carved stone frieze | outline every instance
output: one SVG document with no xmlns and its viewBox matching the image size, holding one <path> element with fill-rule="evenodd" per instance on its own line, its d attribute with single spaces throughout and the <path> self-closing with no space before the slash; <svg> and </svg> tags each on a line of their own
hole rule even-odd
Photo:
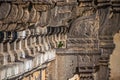
<svg viewBox="0 0 120 80">
<path fill-rule="evenodd" d="M 99 21 L 97 13 L 95 14 L 97 15 L 93 14 L 95 15 L 80 17 L 78 18 L 74 21 L 73 22 L 70 27 L 70 31 L 69 32 L 67 41 L 68 43 L 67 45 L 69 48 L 76 49 L 83 51 L 87 52 L 86 53 L 93 50 L 93 51 L 95 50 L 99 50 L 99 43 L 98 34 L 99 24 L 98 20 Z"/>
<path fill-rule="evenodd" d="M 94 67 L 99 65 L 99 55 L 79 55 L 78 61 L 79 59 L 80 63 L 79 61 L 79 67 Z M 81 72 L 82 72 L 82 71 L 81 70 Z"/>
<path fill-rule="evenodd" d="M 96 37 L 97 39 L 98 33 L 99 25 L 96 18 L 95 19 L 95 15 L 91 15 L 93 16 L 85 17 L 81 17 L 77 19 L 71 24 L 71 28 L 69 32 L 70 32 L 68 36 L 70 38 L 95 38 Z"/>
</svg>

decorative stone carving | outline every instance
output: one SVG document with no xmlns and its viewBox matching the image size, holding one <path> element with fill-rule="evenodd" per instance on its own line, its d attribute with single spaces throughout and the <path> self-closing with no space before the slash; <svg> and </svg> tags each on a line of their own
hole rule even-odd
<svg viewBox="0 0 120 80">
<path fill-rule="evenodd" d="M 44 11 L 48 10 L 49 6 L 47 5 L 35 5 L 35 9 L 38 11 Z"/>
<path fill-rule="evenodd" d="M 96 20 L 95 15 L 93 15 L 89 17 L 81 17 L 75 20 L 71 26 L 70 33 L 68 36 L 68 37 L 73 38 L 79 37 L 82 38 L 89 38 L 93 37 L 91 38 L 97 37 L 99 26 L 98 23 L 96 26 L 97 18 Z"/>
<path fill-rule="evenodd" d="M 36 17 L 37 13 L 35 8 L 34 7 L 33 5 L 32 8 L 30 11 L 29 18 L 29 22 L 33 22 Z"/>
<path fill-rule="evenodd" d="M 17 54 L 19 59 L 24 59 L 25 57 L 25 52 L 23 51 L 22 44 L 22 40 L 24 39 L 25 35 L 25 31 L 20 31 L 19 33 L 18 31 L 18 35 L 17 46 Z"/>
<path fill-rule="evenodd" d="M 38 23 L 39 26 L 43 27 L 48 25 L 49 21 L 49 16 L 50 16 L 52 15 L 48 12 L 50 11 L 45 11 L 47 12 L 42 12 L 40 18 L 40 19 Z"/>
<path fill-rule="evenodd" d="M 18 31 L 22 31 L 28 28 L 28 24 L 26 23 L 18 23 L 15 30 Z"/>
<path fill-rule="evenodd" d="M 17 25 L 18 24 L 12 23 L 10 24 L 9 24 L 7 28 L 6 27 L 5 31 L 11 31 L 15 30 L 15 29 Z"/>
<path fill-rule="evenodd" d="M 37 26 L 38 27 L 37 23 L 39 22 L 40 18 L 40 12 L 36 12 L 36 15 L 33 21 L 34 23 L 35 21 L 35 26 Z"/>
<path fill-rule="evenodd" d="M 18 9 L 19 8 L 15 5 L 12 5 L 11 8 L 11 10 L 8 16 L 4 21 L 6 23 L 15 22 L 17 17 Z"/>
<path fill-rule="evenodd" d="M 1 31 L 4 30 L 6 30 L 8 28 L 8 24 L 2 24 Z"/>
<path fill-rule="evenodd" d="M 18 11 L 16 19 L 17 22 L 19 23 L 23 16 L 24 12 L 22 5 L 19 5 L 18 7 Z"/>
<path fill-rule="evenodd" d="M 29 18 L 29 14 L 30 15 L 27 8 L 25 10 L 24 8 L 24 13 L 22 19 L 23 24 L 24 23 L 28 22 Z"/>
<path fill-rule="evenodd" d="M 52 2 L 58 2 L 56 1 L 51 2 L 53 1 L 50 0 L 48 5 L 45 1 L 41 1 L 44 3 L 37 3 L 37 1 L 32 1 L 30 0 L 29 2 L 18 0 L 14 0 L 16 1 L 2 1 L 0 5 L 0 9 L 3 9 L 2 12 L 4 10 L 3 6 L 4 2 L 8 4 L 7 8 L 6 8 L 6 4 L 4 6 L 9 12 L 5 11 L 6 14 L 0 12 L 0 15 L 3 15 L 3 17 L 0 16 L 0 31 L 6 31 L 4 35 L 4 37 L 3 41 L 0 41 L 0 46 L 1 52 L 0 57 L 0 67 L 6 66 L 2 71 L 1 69 L 3 68 L 0 68 L 0 74 L 4 74 L 0 76 L 0 80 L 4 79 L 8 79 L 14 80 L 21 79 L 21 76 L 18 75 L 24 74 L 26 75 L 27 72 L 31 74 L 32 73 L 34 73 L 31 70 L 33 69 L 40 68 L 45 65 L 49 63 L 49 61 L 54 60 L 55 56 L 55 52 L 54 48 L 57 48 L 59 41 L 64 41 L 67 39 L 63 36 L 66 34 L 66 29 L 64 28 L 61 31 L 61 26 L 53 26 L 50 31 L 47 32 L 47 28 L 45 27 L 49 26 L 50 17 L 52 16 L 51 13 L 51 8 L 55 8 L 53 7 L 57 4 Z M 61 24 L 66 23 L 67 21 L 67 17 L 70 17 L 71 12 L 69 10 L 69 8 L 72 9 L 69 5 L 69 7 L 66 6 L 64 11 L 62 11 L 63 7 L 59 12 L 59 16 L 58 17 L 59 19 L 62 15 Z M 29 10 L 30 6 L 29 7 L 30 3 L 32 6 L 36 6 L 36 5 L 41 8 L 40 11 L 38 8 L 34 7 L 32 7 L 32 10 Z M 35 27 L 38 27 L 40 28 L 40 32 L 36 33 L 35 29 L 38 29 Z M 37 42 L 37 38 L 39 38 L 38 45 Z M 55 45 L 54 46 L 54 47 L 51 47 L 51 44 Z M 26 29 L 28 29 L 29 28 L 28 32 Z M 15 34 L 14 31 L 17 31 Z M 68 11 L 65 12 L 65 9 L 66 10 Z M 58 22 L 60 21 L 58 18 Z M 64 24 L 63 24 L 63 26 L 66 25 Z M 43 47 L 42 48 L 42 49 L 39 48 Z M 22 75 L 23 78 L 24 75 Z M 44 27 L 42 28 L 39 27 Z M 17 38 L 16 36 L 17 34 Z"/>
<path fill-rule="evenodd" d="M 0 6 L 0 20 L 3 19 L 5 19 L 8 15 L 11 10 L 11 5 L 8 3 L 2 3 Z"/>
<path fill-rule="evenodd" d="M 99 29 L 99 34 L 100 36 L 105 36 L 105 35 L 108 35 L 108 36 L 113 36 L 116 32 L 118 32 L 119 29 L 120 29 L 120 23 L 119 23 L 120 15 L 119 14 L 113 14 L 112 17 L 110 18 L 111 12 L 110 12 L 110 8 L 100 9 L 98 10 L 99 18 L 100 21 L 99 21 L 100 22 L 100 29 Z M 114 22 L 114 24 L 112 24 Z M 116 20 L 116 21 L 115 20 Z M 115 22 L 114 21 L 115 21 Z M 114 28 L 113 27 L 114 27 Z"/>
<path fill-rule="evenodd" d="M 68 42 L 67 46 L 70 48 L 73 48 L 77 50 L 82 50 L 86 52 L 88 52 L 92 50 L 97 50 L 99 49 L 98 40 L 98 36 L 99 22 L 98 22 L 99 20 L 97 16 L 98 16 L 97 13 L 95 14 L 90 16 L 80 17 L 78 18 L 71 24 L 70 29 L 68 36 Z"/>
<path fill-rule="evenodd" d="M 71 18 L 72 14 L 71 16 L 72 12 L 72 7 L 70 6 L 56 6 L 56 7 L 50 10 L 51 14 L 50 19 L 49 26 L 61 26 L 68 25 L 67 21 Z"/>
</svg>

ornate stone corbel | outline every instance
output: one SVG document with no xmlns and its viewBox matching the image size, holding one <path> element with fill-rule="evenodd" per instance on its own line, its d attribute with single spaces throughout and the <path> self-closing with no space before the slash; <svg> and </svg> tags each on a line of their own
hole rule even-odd
<svg viewBox="0 0 120 80">
<path fill-rule="evenodd" d="M 3 24 L 2 21 L 0 21 L 0 32 Z"/>
<path fill-rule="evenodd" d="M 55 35 L 50 36 L 52 37 L 52 44 L 54 48 L 57 48 L 56 40 L 55 39 Z"/>
<path fill-rule="evenodd" d="M 11 7 L 10 3 L 1 3 L 0 8 L 0 20 L 3 19 L 4 19 L 8 16 L 10 12 L 12 7 Z"/>
<path fill-rule="evenodd" d="M 50 27 L 47 27 L 46 30 L 47 33 L 45 35 L 46 42 L 50 51 L 51 47 L 49 39 L 50 31 Z"/>
<path fill-rule="evenodd" d="M 3 46 L 4 34 L 3 32 L 0 32 L 0 37 L 1 35 L 0 40 L 0 65 L 1 67 L 4 63 L 4 57 L 3 50 Z"/>
<path fill-rule="evenodd" d="M 18 11 L 18 7 L 16 5 L 12 4 L 10 13 L 9 13 L 7 18 L 5 20 L 4 18 L 4 23 L 6 23 L 15 22 L 17 17 Z"/>
<path fill-rule="evenodd" d="M 10 23 L 6 29 L 3 31 L 14 31 L 16 29 L 17 25 L 16 23 Z"/>
<path fill-rule="evenodd" d="M 12 38 L 13 39 L 9 42 L 10 46 L 10 51 L 13 55 L 15 58 L 15 60 L 13 61 L 18 61 L 19 59 L 17 54 L 16 45 L 16 41 L 18 37 L 17 34 L 17 32 L 11 32 Z"/>
<path fill-rule="evenodd" d="M 28 47 L 31 46 L 30 44 L 32 44 L 34 46 L 35 42 L 34 39 L 32 37 L 34 37 L 34 35 L 31 36 L 32 33 L 31 33 L 31 30 L 29 29 L 26 30 L 26 43 L 25 46 L 26 46 L 26 49 L 29 54 L 29 56 L 34 56 L 34 55 L 36 52 L 34 52 L 35 51 L 35 48 L 33 49 L 33 47 Z M 33 50 L 34 54 L 32 53 L 32 50 Z M 32 43 L 31 40 L 33 40 Z M 32 50 L 31 49 L 32 48 Z M 32 39 L 31 38 L 32 38 Z"/>
<path fill-rule="evenodd" d="M 47 34 L 47 28 L 45 28 L 45 32 L 43 38 L 44 49 L 45 51 L 49 50 L 49 46 L 48 39 L 46 38 L 48 38 L 46 34 Z"/>
<path fill-rule="evenodd" d="M 34 9 L 34 5 L 30 4 L 32 5 L 29 6 L 33 8 L 29 9 L 29 14 L 30 12 L 29 17 L 29 22 L 34 22 L 35 18 L 36 18 L 37 12 L 35 8 Z"/>
<path fill-rule="evenodd" d="M 15 31 L 22 31 L 28 28 L 28 24 L 26 23 L 17 23 L 17 27 L 16 25 Z"/>
<path fill-rule="evenodd" d="M 39 19 L 38 26 L 39 26 L 43 27 L 48 25 L 49 23 L 49 19 L 51 18 L 49 18 L 51 15 L 49 9 L 48 11 L 42 12 L 41 11 L 40 21 Z"/>
<path fill-rule="evenodd" d="M 40 40 L 41 42 L 40 37 L 40 27 L 36 27 L 35 30 L 35 38 L 36 40 L 35 47 L 38 54 L 40 51 Z"/>
<path fill-rule="evenodd" d="M 67 28 L 65 27 L 63 27 L 64 30 L 62 34 L 61 33 L 61 37 L 63 42 L 63 48 L 66 48 L 67 34 Z"/>
<path fill-rule="evenodd" d="M 14 54 L 11 53 L 9 41 L 12 39 L 12 36 L 10 32 L 4 32 L 4 37 L 5 35 L 4 39 L 4 43 L 3 41 L 4 45 L 4 46 L 6 49 L 5 48 L 3 54 L 4 54 L 6 59 L 5 60 L 5 64 L 7 64 L 15 61 L 15 57 Z"/>
<path fill-rule="evenodd" d="M 57 45 L 58 39 L 57 41 L 57 36 L 56 31 L 57 33 L 57 28 L 53 27 L 54 30 L 52 35 L 52 39 L 54 46 L 54 48 L 57 48 L 58 43 Z"/>
<path fill-rule="evenodd" d="M 31 34 L 30 35 L 29 40 L 28 44 L 29 42 L 29 48 L 31 52 L 31 54 L 35 56 L 36 55 L 36 51 L 34 46 L 34 42 L 35 43 L 33 39 L 34 39 L 34 29 L 30 29 Z"/>
<path fill-rule="evenodd" d="M 20 59 L 21 60 L 26 58 L 25 53 L 22 46 L 23 42 L 22 44 L 24 37 L 25 39 L 25 31 L 20 31 L 19 33 L 18 31 L 18 35 L 17 46 L 17 53 Z"/>
<path fill-rule="evenodd" d="M 15 22 L 20 23 L 20 21 L 22 18 L 24 13 L 23 6 L 19 4 L 18 7 L 18 11 L 17 15 L 16 20 Z"/>
<path fill-rule="evenodd" d="M 38 47 L 38 51 L 39 53 L 42 49 L 42 39 L 41 35 L 42 37 L 42 32 L 41 27 L 37 27 L 36 29 L 37 35 L 38 33 L 37 39 Z"/>
<path fill-rule="evenodd" d="M 49 39 L 49 34 L 48 36 L 47 34 L 46 39 L 48 46 L 48 47 L 50 51 L 51 47 Z"/>
<path fill-rule="evenodd" d="M 39 33 L 40 31 L 38 39 L 39 40 L 39 44 L 40 52 L 44 51 L 43 50 L 43 42 L 42 38 L 43 34 L 43 28 L 39 27 Z"/>
<path fill-rule="evenodd" d="M 49 5 L 42 5 L 36 4 L 35 7 L 36 10 L 39 11 L 47 11 L 49 9 Z"/>
<path fill-rule="evenodd" d="M 55 27 L 54 26 L 55 30 L 53 35 L 54 35 L 55 42 L 56 44 L 56 49 L 58 46 L 59 42 L 58 35 L 57 35 L 59 31 L 59 28 Z"/>
<path fill-rule="evenodd" d="M 2 24 L 0 31 L 1 29 L 1 31 L 5 31 L 7 29 L 9 25 L 7 24 Z"/>
<path fill-rule="evenodd" d="M 23 16 L 21 20 L 23 23 L 27 23 L 29 19 L 29 14 L 30 16 L 28 9 L 29 8 L 23 8 L 24 12 Z"/>
<path fill-rule="evenodd" d="M 38 29 L 37 27 L 35 30 L 34 28 L 34 32 L 33 41 L 33 45 L 35 49 L 35 53 L 38 54 L 39 48 L 38 44 L 37 43 L 37 35 L 39 34 L 36 33 L 36 29 Z"/>
<path fill-rule="evenodd" d="M 47 33 L 50 44 L 50 48 L 53 49 L 54 48 L 54 44 L 52 40 L 53 32 L 54 32 L 54 28 L 52 27 L 47 27 L 47 32 L 49 33 Z"/>
</svg>

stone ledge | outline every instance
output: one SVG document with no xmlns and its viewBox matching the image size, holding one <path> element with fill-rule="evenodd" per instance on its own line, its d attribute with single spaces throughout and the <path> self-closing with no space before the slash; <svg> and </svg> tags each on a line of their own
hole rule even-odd
<svg viewBox="0 0 120 80">
<path fill-rule="evenodd" d="M 56 51 L 57 53 L 55 54 L 60 55 L 87 55 L 85 54 L 90 55 L 100 55 L 101 51 L 100 53 L 100 50 L 91 50 L 87 51 L 83 50 L 76 50 L 64 49 L 56 49 Z"/>
</svg>

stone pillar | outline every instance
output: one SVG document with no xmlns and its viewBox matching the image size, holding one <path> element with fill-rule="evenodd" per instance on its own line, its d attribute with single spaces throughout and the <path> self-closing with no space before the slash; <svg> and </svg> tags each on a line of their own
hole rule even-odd
<svg viewBox="0 0 120 80">
<path fill-rule="evenodd" d="M 3 46 L 4 34 L 3 32 L 0 32 L 0 65 L 3 65 L 4 63 L 4 56 L 3 51 L 4 47 Z"/>
</svg>

